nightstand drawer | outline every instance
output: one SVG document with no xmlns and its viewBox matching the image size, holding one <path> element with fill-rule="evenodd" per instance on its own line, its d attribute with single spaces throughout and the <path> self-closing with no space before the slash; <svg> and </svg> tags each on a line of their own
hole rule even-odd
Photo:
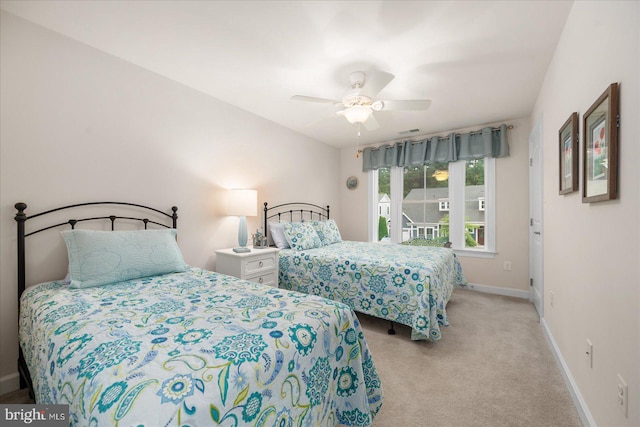
<svg viewBox="0 0 640 427">
<path fill-rule="evenodd" d="M 273 287 L 277 287 L 277 279 L 275 271 L 272 270 L 256 276 L 248 277 L 245 279 L 253 282 L 268 285 Z"/>
<path fill-rule="evenodd" d="M 216 251 L 216 272 L 233 276 L 250 281 L 276 287 L 278 287 L 278 255 L 279 249 L 275 248 L 255 249 L 250 252 L 235 253 L 230 247 L 229 249 L 221 249 Z"/>
<path fill-rule="evenodd" d="M 276 257 L 272 254 L 265 256 L 257 257 L 245 260 L 243 267 L 243 277 L 257 273 L 266 270 L 274 270 L 276 263 Z"/>
</svg>

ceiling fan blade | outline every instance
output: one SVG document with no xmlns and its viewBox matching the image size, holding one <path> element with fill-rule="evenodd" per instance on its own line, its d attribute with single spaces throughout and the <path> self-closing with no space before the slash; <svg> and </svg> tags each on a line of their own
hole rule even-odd
<svg viewBox="0 0 640 427">
<path fill-rule="evenodd" d="M 377 129 L 381 126 L 373 114 L 371 114 L 369 118 L 364 122 L 363 123 L 364 128 L 368 131 L 372 131 Z"/>
<path fill-rule="evenodd" d="M 396 101 L 378 101 L 383 105 L 378 109 L 374 107 L 375 111 L 416 111 L 427 110 L 431 104 L 431 100 L 400 100 Z"/>
<path fill-rule="evenodd" d="M 371 69 L 366 74 L 366 79 L 363 88 L 361 89 L 361 93 L 370 97 L 373 98 L 393 80 L 395 76 L 392 74 L 382 71 Z"/>
<path fill-rule="evenodd" d="M 290 98 L 290 99 L 298 101 L 314 102 L 319 103 L 341 104 L 341 101 L 330 99 L 314 97 L 299 95 L 295 95 Z"/>
</svg>

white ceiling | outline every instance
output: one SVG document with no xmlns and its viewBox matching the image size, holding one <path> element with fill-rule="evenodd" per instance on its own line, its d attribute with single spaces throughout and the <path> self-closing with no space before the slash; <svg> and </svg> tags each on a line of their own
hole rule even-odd
<svg viewBox="0 0 640 427">
<path fill-rule="evenodd" d="M 339 106 L 294 101 L 289 98 L 296 94 L 338 99 L 349 89 L 349 72 L 373 67 L 394 74 L 395 78 L 376 98 L 389 100 L 432 99 L 432 106 L 424 112 L 382 111 L 374 113 L 381 127 L 372 132 L 362 131 L 360 145 L 401 139 L 399 132 L 417 128 L 422 135 L 528 116 L 531 112 L 572 3 L 568 1 L 173 1 L 2 1 L 0 6 L 7 11 L 318 140 L 337 147 L 353 145 L 356 140 L 356 126 L 335 114 Z"/>
</svg>

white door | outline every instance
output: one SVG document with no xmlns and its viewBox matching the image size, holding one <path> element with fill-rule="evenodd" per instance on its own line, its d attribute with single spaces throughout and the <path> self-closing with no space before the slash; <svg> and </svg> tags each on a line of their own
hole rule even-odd
<svg viewBox="0 0 640 427">
<path fill-rule="evenodd" d="M 529 246 L 530 258 L 530 297 L 540 317 L 544 318 L 544 305 L 543 292 L 544 288 L 543 277 L 543 227 L 542 206 L 543 202 L 542 173 L 543 168 L 542 161 L 542 115 L 532 129 L 529 139 L 529 149 L 530 221 Z"/>
</svg>

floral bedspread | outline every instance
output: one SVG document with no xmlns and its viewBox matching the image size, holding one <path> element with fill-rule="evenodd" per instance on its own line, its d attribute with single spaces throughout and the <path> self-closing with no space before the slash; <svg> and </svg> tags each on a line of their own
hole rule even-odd
<svg viewBox="0 0 640 427">
<path fill-rule="evenodd" d="M 20 341 L 33 380 L 37 403 L 69 404 L 71 426 L 201 426 L 210 425 L 235 426 L 369 426 L 382 404 L 383 394 L 379 377 L 356 315 L 347 305 L 314 296 L 274 288 L 199 269 L 85 289 L 70 289 L 61 282 L 50 282 L 28 288 L 21 298 Z"/>
<path fill-rule="evenodd" d="M 446 306 L 455 285 L 467 284 L 460 264 L 452 249 L 437 247 L 424 247 L 348 241 L 302 251 L 286 249 L 279 252 L 279 287 L 321 296 L 343 302 L 357 311 L 412 327 L 412 340 L 439 340 L 441 336 L 440 326 L 448 325 Z"/>
</svg>

